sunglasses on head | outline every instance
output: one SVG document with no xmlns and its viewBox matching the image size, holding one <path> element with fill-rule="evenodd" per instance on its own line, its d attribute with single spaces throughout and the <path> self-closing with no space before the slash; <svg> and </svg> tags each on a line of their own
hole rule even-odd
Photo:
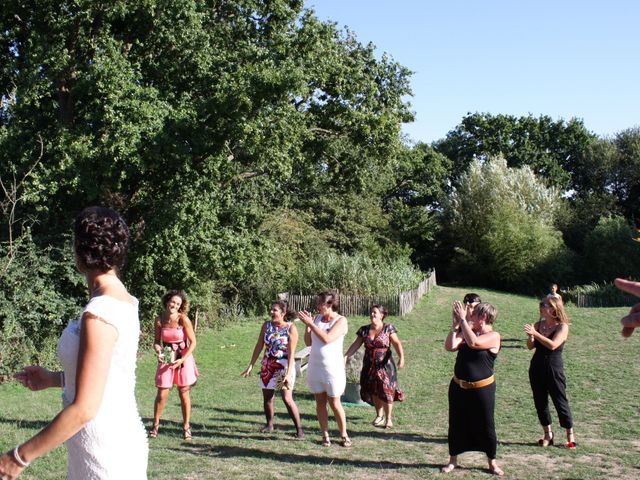
<svg viewBox="0 0 640 480">
<path fill-rule="evenodd" d="M 551 305 L 545 302 L 540 302 L 539 305 L 540 308 L 551 308 Z"/>
<path fill-rule="evenodd" d="M 466 305 L 470 305 L 471 306 L 477 303 L 478 303 L 478 302 L 467 300 L 468 301 L 464 301 L 465 306 Z"/>
</svg>

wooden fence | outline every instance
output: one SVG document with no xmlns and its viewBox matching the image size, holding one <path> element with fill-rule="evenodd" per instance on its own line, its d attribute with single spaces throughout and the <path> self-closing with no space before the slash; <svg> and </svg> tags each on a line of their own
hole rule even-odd
<svg viewBox="0 0 640 480">
<path fill-rule="evenodd" d="M 623 307 L 628 306 L 630 307 L 638 303 L 638 299 L 629 295 L 630 296 L 621 296 L 614 298 L 610 298 L 588 294 L 574 293 L 569 295 L 563 294 L 565 297 L 565 301 L 573 303 L 578 307 L 583 307 L 587 308 L 592 307 Z"/>
<path fill-rule="evenodd" d="M 390 315 L 399 316 L 403 316 L 409 313 L 415 306 L 419 299 L 430 291 L 432 287 L 436 285 L 436 274 L 433 270 L 429 276 L 422 281 L 415 290 L 403 292 L 393 295 L 378 295 L 366 296 L 339 294 L 340 312 L 346 316 L 368 316 L 373 305 L 379 304 L 385 306 L 388 310 Z M 311 311 L 315 309 L 316 294 L 305 295 L 288 292 L 280 294 L 279 297 L 287 300 L 290 308 L 296 311 L 305 310 Z"/>
</svg>

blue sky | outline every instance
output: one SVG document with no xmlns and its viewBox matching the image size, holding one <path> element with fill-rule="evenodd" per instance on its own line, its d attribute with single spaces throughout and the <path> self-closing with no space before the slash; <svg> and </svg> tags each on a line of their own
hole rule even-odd
<svg viewBox="0 0 640 480">
<path fill-rule="evenodd" d="M 548 115 L 555 119 L 582 118 L 587 129 L 601 136 L 609 136 L 640 124 L 640 1 L 632 0 L 535 0 L 305 0 L 305 7 L 314 9 L 319 19 L 335 21 L 340 28 L 348 26 L 362 43 L 374 42 L 380 55 L 385 52 L 414 72 L 411 82 L 414 96 L 409 99 L 417 121 L 402 128 L 413 141 L 431 142 L 444 137 L 469 112 L 521 115 Z"/>
</svg>

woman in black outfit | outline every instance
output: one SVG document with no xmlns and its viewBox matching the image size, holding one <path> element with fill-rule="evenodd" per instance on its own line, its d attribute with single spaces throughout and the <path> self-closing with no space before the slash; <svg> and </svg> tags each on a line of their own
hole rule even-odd
<svg viewBox="0 0 640 480">
<path fill-rule="evenodd" d="M 454 371 L 454 375 L 449 387 L 449 425 L 448 438 L 450 458 L 448 464 L 441 470 L 447 474 L 456 468 L 458 454 L 468 451 L 481 451 L 486 453 L 490 471 L 497 476 L 505 474 L 496 463 L 497 438 L 495 430 L 494 415 L 496 386 L 493 374 L 494 361 L 500 349 L 501 343 L 501 336 L 493 330 L 493 324 L 497 316 L 496 308 L 488 303 L 477 303 L 474 308 L 470 306 L 465 307 L 459 302 L 455 302 L 453 309 L 453 324 L 445 343 L 445 350 L 450 351 L 458 351 Z"/>
<path fill-rule="evenodd" d="M 556 409 L 561 427 L 566 428 L 567 442 L 566 446 L 572 449 L 576 448 L 571 412 L 566 394 L 566 384 L 562 354 L 563 348 L 569 334 L 569 322 L 563 306 L 562 300 L 547 296 L 539 304 L 541 318 L 535 325 L 525 324 L 525 331 L 528 335 L 527 348 L 536 350 L 530 364 L 529 375 L 535 406 L 540 423 L 543 427 L 544 435 L 537 443 L 542 446 L 546 447 L 553 444 L 554 438 L 551 428 L 551 418 L 548 399 L 550 395 Z"/>
</svg>

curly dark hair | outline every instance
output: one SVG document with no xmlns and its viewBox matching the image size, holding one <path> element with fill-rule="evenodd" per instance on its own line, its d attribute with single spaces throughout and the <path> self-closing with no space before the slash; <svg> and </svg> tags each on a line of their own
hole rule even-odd
<svg viewBox="0 0 640 480">
<path fill-rule="evenodd" d="M 388 309 L 382 305 L 378 304 L 376 304 L 371 307 L 370 312 L 377 308 L 382 315 L 384 321 L 388 314 Z"/>
<path fill-rule="evenodd" d="M 177 296 L 181 298 L 182 302 L 181 306 L 178 310 L 179 313 L 188 314 L 189 308 L 189 303 L 188 298 L 185 292 L 181 290 L 177 290 L 173 289 L 175 290 L 170 290 L 165 293 L 162 297 L 162 304 L 165 308 L 173 296 Z"/>
<path fill-rule="evenodd" d="M 121 269 L 124 263 L 128 248 L 130 236 L 128 226 L 118 212 L 106 207 L 95 206 L 86 208 L 76 217 L 74 227 L 74 248 L 79 262 L 89 270 L 104 272 L 114 269 Z"/>
<path fill-rule="evenodd" d="M 294 321 L 297 316 L 297 312 L 296 312 L 288 307 L 288 301 L 280 299 L 273 302 L 271 306 L 277 306 L 283 312 L 284 320 L 290 322 Z"/>
</svg>

